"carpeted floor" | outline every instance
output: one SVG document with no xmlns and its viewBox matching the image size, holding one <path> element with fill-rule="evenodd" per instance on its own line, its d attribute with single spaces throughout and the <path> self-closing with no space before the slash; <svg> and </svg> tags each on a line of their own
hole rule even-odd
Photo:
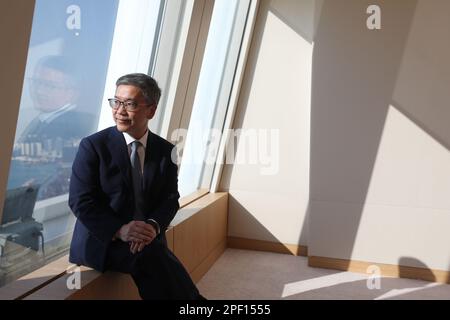
<svg viewBox="0 0 450 320">
<path fill-rule="evenodd" d="M 198 287 L 203 295 L 210 300 L 243 300 L 264 299 L 268 300 L 289 299 L 297 300 L 302 299 L 450 299 L 450 285 L 440 284 L 408 279 L 388 278 L 380 278 L 379 288 L 369 289 L 368 284 L 372 287 L 377 283 L 369 279 L 369 275 L 307 267 L 307 258 L 273 253 L 232 249 L 227 249 L 211 269 L 198 283 Z"/>
</svg>

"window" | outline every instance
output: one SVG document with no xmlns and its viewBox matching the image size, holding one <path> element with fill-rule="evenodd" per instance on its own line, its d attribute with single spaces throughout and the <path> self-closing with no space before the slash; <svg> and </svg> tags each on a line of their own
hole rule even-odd
<svg viewBox="0 0 450 320">
<path fill-rule="evenodd" d="M 150 123 L 151 130 L 167 138 L 171 138 L 169 133 L 181 117 L 190 130 L 184 140 L 183 162 L 180 169 L 179 185 L 182 196 L 201 188 L 209 188 L 219 141 L 211 142 L 211 129 L 222 131 L 232 89 L 251 0 L 142 0 L 36 0 L 30 43 L 5 201 L 0 223 L 0 286 L 20 277 L 66 254 L 71 240 L 75 218 L 67 204 L 71 166 L 82 138 L 113 124 L 110 108 L 105 100 L 115 92 L 115 80 L 124 73 L 140 72 L 154 75 L 163 92 L 156 116 Z M 197 132 L 208 133 L 204 139 L 197 140 Z M 185 100 L 186 88 L 192 89 L 192 96 Z M 199 78 L 191 77 L 194 66 Z"/>
<path fill-rule="evenodd" d="M 37 0 L 36 3 L 16 133 L 0 230 L 0 284 L 5 284 L 57 257 L 67 249 L 74 221 L 67 204 L 67 195 L 72 162 L 81 138 L 94 132 L 97 126 L 103 90 L 118 8 L 118 1 L 67 1 Z"/>
<path fill-rule="evenodd" d="M 179 176 L 179 187 L 181 196 L 185 196 L 199 189 L 209 189 L 218 153 L 219 146 L 236 70 L 237 63 L 241 52 L 241 47 L 251 0 L 216 0 L 214 7 L 199 79 L 189 124 L 188 131 L 180 131 L 176 133 L 179 142 L 178 147 L 182 158 Z"/>
<path fill-rule="evenodd" d="M 8 181 L 7 192 L 0 224 L 0 287 L 5 284 L 67 253 L 75 220 L 67 204 L 71 168 L 80 140 L 84 137 L 112 124 L 110 110 L 104 99 L 114 94 L 116 78 L 126 73 L 137 72 L 147 73 L 152 70 L 162 24 L 169 1 L 155 0 L 36 0 L 24 82 Z"/>
</svg>

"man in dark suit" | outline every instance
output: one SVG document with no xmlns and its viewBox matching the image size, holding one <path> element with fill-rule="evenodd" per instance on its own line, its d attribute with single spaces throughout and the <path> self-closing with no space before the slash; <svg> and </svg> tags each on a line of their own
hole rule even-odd
<svg viewBox="0 0 450 320">
<path fill-rule="evenodd" d="M 181 263 L 167 247 L 165 232 L 179 208 L 178 200 L 179 196 L 177 184 L 177 166 L 172 158 L 173 145 L 148 130 L 148 121 L 154 117 L 161 92 L 155 80 L 145 74 L 130 74 L 117 79 L 115 97 L 109 101 L 116 126 L 101 131 L 82 140 L 73 166 L 70 184 L 69 205 L 77 218 L 70 250 L 70 261 L 75 264 L 88 266 L 100 271 L 112 270 L 131 274 L 143 299 L 202 299 L 195 285 Z"/>
</svg>

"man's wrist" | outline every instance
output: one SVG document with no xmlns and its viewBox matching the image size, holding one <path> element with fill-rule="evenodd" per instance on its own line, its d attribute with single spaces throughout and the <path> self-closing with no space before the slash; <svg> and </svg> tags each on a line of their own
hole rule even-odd
<svg viewBox="0 0 450 320">
<path fill-rule="evenodd" d="M 148 219 L 147 218 L 146 223 L 152 225 L 156 232 L 156 235 L 159 235 L 160 233 L 161 232 L 159 223 L 153 219 Z"/>
<path fill-rule="evenodd" d="M 113 236 L 112 241 L 116 241 L 116 240 L 120 239 L 120 233 L 121 227 L 120 229 L 116 231 L 116 232 Z"/>
</svg>

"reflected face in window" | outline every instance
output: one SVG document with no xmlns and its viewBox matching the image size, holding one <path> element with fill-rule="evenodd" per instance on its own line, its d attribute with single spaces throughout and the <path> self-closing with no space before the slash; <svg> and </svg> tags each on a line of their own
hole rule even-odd
<svg viewBox="0 0 450 320">
<path fill-rule="evenodd" d="M 35 108 L 43 112 L 52 112 L 68 104 L 75 103 L 76 91 L 70 80 L 70 76 L 66 74 L 62 71 L 45 66 L 41 66 L 36 69 L 35 74 L 31 80 L 31 95 Z"/>
<path fill-rule="evenodd" d="M 131 111 L 125 109 L 124 105 L 122 104 L 117 108 L 112 108 L 112 114 L 118 130 L 121 132 L 125 132 L 137 139 L 141 138 L 146 132 L 149 120 L 153 118 L 157 107 L 148 104 L 139 88 L 131 85 L 119 85 L 116 90 L 115 98 L 122 102 L 133 101 L 138 105 L 135 110 Z"/>
</svg>

